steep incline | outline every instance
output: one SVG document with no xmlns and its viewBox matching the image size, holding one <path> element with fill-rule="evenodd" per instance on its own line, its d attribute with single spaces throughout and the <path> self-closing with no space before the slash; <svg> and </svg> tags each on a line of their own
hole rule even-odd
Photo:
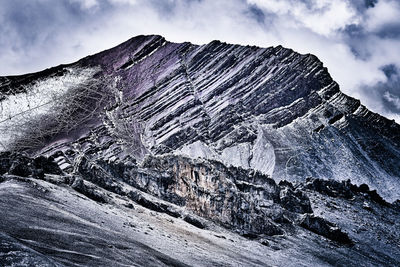
<svg viewBox="0 0 400 267">
<path fill-rule="evenodd" d="M 292 184 L 286 181 L 278 184 L 273 180 L 259 173 L 234 167 L 229 168 L 215 161 L 189 159 L 179 156 L 150 157 L 141 164 L 137 164 L 132 160 L 112 163 L 84 158 L 73 175 L 63 173 L 51 158 L 39 157 L 33 159 L 18 154 L 0 153 L 0 205 L 2 213 L 0 217 L 0 266 L 232 266 L 356 266 L 400 266 L 400 201 L 389 205 L 375 191 L 371 191 L 365 184 L 359 187 L 347 182 L 340 182 L 316 179 L 309 179 L 302 183 Z"/>
<path fill-rule="evenodd" d="M 84 79 L 71 79 L 78 84 L 102 77 L 111 89 L 109 94 L 116 97 L 114 101 L 104 106 L 107 110 L 99 115 L 100 120 L 91 121 L 90 129 L 82 127 L 74 132 L 75 140 L 56 135 L 41 151 L 50 155 L 58 150 L 77 155 L 83 152 L 99 159 L 114 161 L 131 154 L 140 162 L 146 154 L 161 155 L 167 153 L 182 154 L 193 158 L 201 157 L 219 161 L 229 165 L 258 170 L 276 179 L 303 180 L 309 176 L 339 180 L 351 179 L 355 183 L 366 183 L 377 190 L 389 200 L 400 198 L 400 126 L 395 123 L 369 111 L 356 100 L 343 94 L 321 62 L 314 55 L 303 55 L 282 47 L 261 48 L 226 44 L 216 41 L 200 46 L 187 43 L 178 44 L 168 42 L 160 36 L 138 36 L 114 48 L 84 59 L 74 64 L 46 71 L 40 81 L 53 79 L 56 72 L 61 78 L 76 72 Z M 29 76 L 1 78 L 0 92 L 20 92 L 18 81 L 25 81 L 30 87 Z M 65 168 L 74 165 L 74 158 L 60 155 L 59 161 Z"/>
</svg>

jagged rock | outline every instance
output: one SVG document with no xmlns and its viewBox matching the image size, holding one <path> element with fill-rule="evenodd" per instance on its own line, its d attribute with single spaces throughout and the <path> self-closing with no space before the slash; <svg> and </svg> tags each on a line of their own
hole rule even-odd
<svg viewBox="0 0 400 267">
<path fill-rule="evenodd" d="M 293 191 L 294 190 L 289 187 L 284 187 L 280 192 L 280 197 L 281 205 L 286 209 L 290 211 L 302 214 L 305 213 L 312 213 L 312 211 L 311 204 L 309 199 L 304 193 L 297 189 Z"/>
<path fill-rule="evenodd" d="M 363 208 L 364 209 L 369 211 L 373 211 L 372 207 L 368 204 L 370 203 L 364 202 L 362 206 Z"/>
<path fill-rule="evenodd" d="M 25 177 L 31 176 L 41 178 L 43 178 L 45 173 L 50 174 L 62 174 L 62 172 L 57 164 L 53 160 L 52 158 L 47 158 L 43 156 L 32 158 L 16 153 L 4 152 L 0 154 L 0 174 L 8 173 L 14 175 Z"/>
<path fill-rule="evenodd" d="M 344 181 L 340 182 L 332 180 L 327 180 L 311 178 L 307 178 L 306 182 L 303 188 L 310 189 L 318 192 L 324 194 L 328 195 L 332 197 L 341 197 L 349 199 L 353 198 L 354 194 L 353 190 L 353 186 L 351 185 L 350 181 Z"/>
<path fill-rule="evenodd" d="M 340 197 L 348 199 L 352 199 L 356 195 L 361 193 L 364 196 L 373 201 L 382 205 L 389 206 L 390 204 L 386 201 L 378 194 L 376 190 L 370 190 L 367 184 L 362 184 L 359 186 L 351 183 L 350 180 L 340 182 L 332 180 L 326 180 L 310 178 L 307 178 L 306 183 L 300 186 L 305 189 L 310 189 L 329 196 L 334 197 Z"/>
<path fill-rule="evenodd" d="M 393 207 L 398 210 L 400 211 L 400 199 L 397 200 L 392 203 L 392 207 Z"/>
<path fill-rule="evenodd" d="M 183 218 L 185 219 L 183 220 L 193 225 L 198 228 L 203 229 L 207 228 L 206 227 L 205 223 L 191 215 L 187 215 Z"/>
<path fill-rule="evenodd" d="M 123 193 L 120 185 L 115 182 L 115 177 L 110 174 L 104 170 L 101 166 L 93 162 L 88 160 L 87 156 L 83 156 L 78 164 L 77 170 L 84 179 L 88 180 L 101 187 L 115 193 L 121 194 Z"/>
<path fill-rule="evenodd" d="M 11 152 L 0 152 L 0 175 L 4 174 L 9 171 L 10 168 L 12 163 L 11 160 Z"/>
<path fill-rule="evenodd" d="M 53 134 L 41 148 L 44 153 L 51 155 L 61 148 L 73 159 L 81 153 L 94 155 L 105 160 L 119 160 L 129 155 L 139 162 L 143 161 L 146 154 L 161 155 L 169 152 L 196 158 L 201 157 L 248 169 L 256 170 L 280 180 L 302 181 L 309 176 L 326 179 L 341 180 L 350 179 L 357 184 L 367 183 L 381 195 L 391 201 L 398 199 L 399 176 L 400 172 L 399 125 L 368 110 L 358 101 L 341 93 L 338 85 L 330 76 L 323 64 L 313 55 L 303 55 L 281 46 L 265 48 L 237 46 L 216 41 L 200 46 L 187 43 L 178 44 L 169 42 L 160 36 L 138 36 L 110 50 L 85 58 L 78 62 L 31 75 L 4 78 L 7 82 L 0 84 L 0 92 L 6 101 L 10 93 L 25 94 L 38 78 L 44 83 L 56 75 L 58 79 L 67 79 L 72 75 L 78 75 L 76 86 L 87 85 L 94 81 L 100 81 L 105 84 L 100 88 L 111 88 L 105 95 L 112 96 L 107 103 L 99 102 L 106 111 L 98 116 L 89 124 L 77 125 L 75 130 L 79 137 L 65 142 L 63 133 Z M 6 123 L 19 122 L 17 118 Z M 5 114 L 16 112 L 7 110 Z M 67 121 L 77 119 L 72 116 Z M 22 91 L 20 82 L 24 84 Z"/>
<path fill-rule="evenodd" d="M 347 245 L 352 245 L 353 243 L 347 234 L 341 231 L 338 226 L 320 217 L 317 217 L 313 215 L 305 214 L 300 220 L 299 224 L 303 227 L 317 234 L 321 235 L 339 243 Z"/>
<path fill-rule="evenodd" d="M 293 190 L 295 189 L 293 184 L 290 182 L 286 180 L 282 180 L 280 181 L 279 182 L 279 186 L 283 187 L 287 187 L 292 189 Z"/>
<path fill-rule="evenodd" d="M 220 223 L 227 227 L 236 229 L 245 235 L 252 234 L 260 234 L 273 235 L 282 234 L 283 230 L 275 223 L 291 223 L 290 219 L 284 215 L 285 206 L 281 206 L 280 189 L 272 179 L 258 172 L 250 171 L 234 167 L 227 167 L 218 162 L 198 161 L 178 156 L 166 156 L 162 157 L 148 157 L 139 167 L 135 164 L 123 165 L 98 161 L 82 160 L 80 165 L 81 175 L 92 182 L 108 190 L 120 192 L 109 184 L 116 184 L 119 179 L 140 190 L 177 205 L 185 207 L 195 214 Z M 152 210 L 169 214 L 175 217 L 181 216 L 167 205 L 149 200 L 140 193 L 132 191 L 128 194 L 130 198 L 139 204 Z M 288 195 L 284 198 L 286 203 L 294 202 L 303 213 L 312 210 L 306 197 L 297 190 L 293 195 Z M 291 207 L 291 211 L 296 212 Z"/>
<path fill-rule="evenodd" d="M 78 192 L 97 202 L 103 203 L 107 203 L 107 201 L 106 197 L 102 194 L 96 191 L 95 189 L 88 186 L 84 183 L 83 179 L 79 177 L 75 177 L 75 178 L 71 186 L 74 189 Z"/>
<path fill-rule="evenodd" d="M 359 185 L 361 186 L 351 185 L 351 189 L 355 192 L 362 193 L 369 197 L 371 200 L 382 205 L 389 206 L 389 203 L 382 198 L 377 192 L 376 190 L 370 190 L 368 186 L 369 185 L 363 184 Z"/>
<path fill-rule="evenodd" d="M 143 196 L 143 195 L 138 192 L 131 191 L 128 195 L 130 199 L 134 201 L 138 204 L 144 207 L 154 211 L 165 213 L 171 216 L 176 218 L 181 217 L 181 213 L 179 211 L 175 209 L 171 206 L 164 203 L 156 202 L 158 201 L 153 201 Z"/>
<path fill-rule="evenodd" d="M 376 190 L 372 190 L 368 192 L 368 194 L 371 199 L 372 200 L 377 203 L 381 204 L 382 205 L 389 206 L 390 204 L 386 201 L 378 194 Z"/>
<path fill-rule="evenodd" d="M 53 174 L 59 175 L 63 173 L 62 172 L 58 164 L 54 162 L 54 159 L 52 158 L 47 158 L 43 156 L 40 156 L 33 159 L 33 166 L 42 173 Z"/>
<path fill-rule="evenodd" d="M 86 231 L 92 223 L 81 225 L 82 210 L 88 210 L 100 216 L 114 217 L 105 211 L 104 206 L 118 208 L 118 204 L 107 198 L 108 194 L 134 201 L 148 209 L 184 219 L 200 228 L 206 225 L 205 220 L 218 224 L 231 234 L 235 232 L 251 239 L 263 239 L 267 235 L 279 235 L 271 248 L 288 252 L 298 249 L 323 264 L 353 265 L 366 258 L 376 265 L 388 264 L 399 265 L 396 245 L 388 245 L 390 240 L 398 240 L 387 233 L 396 230 L 398 214 L 380 195 L 391 201 L 399 197 L 400 151 L 399 125 L 367 110 L 360 102 L 343 94 L 316 56 L 303 55 L 282 47 L 260 48 L 226 44 L 216 41 L 200 46 L 187 43 L 171 43 L 159 36 L 139 36 L 112 49 L 83 59 L 79 62 L 24 76 L 0 77 L 0 102 L 9 101 L 10 96 L 22 96 L 34 88 L 41 95 L 40 83 L 49 84 L 55 76 L 59 84 L 67 83 L 69 87 L 57 88 L 59 99 L 77 89 L 96 85 L 88 103 L 78 97 L 72 98 L 80 105 L 79 112 L 63 113 L 63 123 L 73 125 L 66 132 L 57 127 L 49 133 L 39 127 L 38 132 L 45 135 L 39 146 L 25 148 L 27 152 L 52 157 L 32 159 L 11 153 L 0 153 L 0 175 L 6 176 L 10 183 L 2 183 L 1 190 L 9 184 L 12 192 L 24 192 L 2 202 L 10 216 L 0 216 L 0 220 L 8 223 L 9 232 L 19 234 L 12 228 L 25 220 L 11 221 L 22 214 L 16 214 L 9 204 L 17 197 L 15 204 L 22 210 L 31 203 L 41 207 L 31 211 L 41 216 L 58 212 L 47 208 L 43 203 L 68 206 L 66 195 L 85 206 L 69 209 L 76 216 L 69 218 L 81 231 L 72 238 L 63 231 L 48 231 L 49 235 L 63 234 L 69 242 L 54 242 L 55 238 L 48 240 L 55 249 L 42 252 L 53 257 L 62 253 L 60 262 L 66 261 L 64 254 L 72 258 L 70 265 L 82 265 L 82 257 L 95 261 L 100 259 L 97 248 L 111 254 L 117 250 L 117 260 L 136 250 L 100 241 L 106 238 L 98 232 L 98 244 L 86 255 L 69 247 L 82 233 L 117 230 L 121 216 L 114 222 L 103 228 L 104 219 L 94 226 L 95 231 Z M 368 216 L 363 217 L 343 212 L 340 216 L 346 218 L 341 227 L 347 231 L 362 218 L 374 229 L 377 219 L 384 226 L 376 230 L 379 239 L 365 234 L 356 236 L 358 242 L 364 242 L 357 253 L 347 248 L 339 249 L 335 256 L 322 245 L 325 241 L 317 236 L 308 241 L 294 233 L 299 226 L 343 244 L 352 244 L 349 236 L 330 221 L 336 216 L 339 209 L 320 210 L 329 204 L 314 202 L 316 212 L 331 213 L 325 218 L 313 216 L 310 201 L 312 197 L 354 205 L 350 208 L 344 205 L 341 209 Z M 49 179 L 40 180 L 43 186 L 36 186 L 35 178 L 44 178 L 46 173 L 58 174 L 65 184 L 48 186 Z M 0 116 L 14 119 L 5 120 L 12 130 L 19 123 L 17 111 L 2 109 Z M 24 147 L 15 145 L 22 140 L 31 141 L 30 134 L 21 132 L 18 139 L 6 144 L 14 149 Z M 61 187 L 67 185 L 99 203 L 89 202 Z M 96 112 L 87 123 L 81 123 L 84 107 L 91 111 L 96 107 Z M 159 257 L 153 264 L 179 264 L 169 258 Z M 371 205 L 376 201 L 373 212 L 362 210 L 361 200 Z M 32 182 L 29 188 L 13 183 L 12 179 Z M 245 262 L 257 265 L 276 265 L 276 262 L 253 261 Z M 45 118 L 62 109 L 62 105 L 43 113 Z M 43 236 L 34 235 L 28 244 L 32 246 Z M 41 199 L 42 195 L 49 195 L 52 190 L 58 192 L 52 198 Z M 274 244 L 288 235 L 293 235 L 288 242 Z M 119 233 L 117 243 L 127 236 L 124 230 Z M 8 142 L 8 137 L 1 131 L 0 142 Z M 258 251 L 254 255 L 267 255 L 272 250 Z M 381 218 L 390 212 L 391 224 Z M 221 261 L 209 261 L 207 265 L 218 265 Z M 24 241 L 31 230 L 20 235 Z M 134 259 L 134 263 L 145 258 L 141 255 Z M 308 176 L 320 178 L 303 181 Z M 9 192 L 3 189 L 1 198 Z M 25 193 L 35 197 L 23 198 Z M 109 205 L 98 205 L 109 200 Z M 29 228 L 35 229 L 35 220 Z M 340 262 L 344 258 L 352 261 Z"/>
<path fill-rule="evenodd" d="M 23 177 L 27 177 L 32 174 L 32 161 L 28 158 L 24 156 L 19 156 L 13 158 L 12 163 L 10 168 L 8 171 L 9 174 L 15 175 Z"/>
</svg>

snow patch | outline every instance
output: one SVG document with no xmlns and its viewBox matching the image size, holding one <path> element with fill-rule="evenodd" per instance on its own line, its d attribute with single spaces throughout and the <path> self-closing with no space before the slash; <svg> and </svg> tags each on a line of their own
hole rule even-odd
<svg viewBox="0 0 400 267">
<path fill-rule="evenodd" d="M 26 93 L 21 93 L 14 95 L 1 95 L 5 98 L 0 103 L 0 151 L 7 149 L 7 145 L 17 132 L 18 126 L 31 119 L 38 116 L 44 115 L 51 110 L 55 101 L 59 101 L 68 90 L 70 88 L 86 81 L 93 77 L 94 74 L 100 70 L 97 68 L 68 68 L 66 74 L 60 76 L 47 78 L 36 83 L 27 86 Z"/>
</svg>

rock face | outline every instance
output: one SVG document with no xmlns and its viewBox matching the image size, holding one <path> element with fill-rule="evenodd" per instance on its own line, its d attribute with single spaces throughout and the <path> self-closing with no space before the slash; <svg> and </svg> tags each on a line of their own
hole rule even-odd
<svg viewBox="0 0 400 267">
<path fill-rule="evenodd" d="M 286 217 L 291 218 L 296 217 L 297 210 L 290 209 L 286 210 L 280 199 L 280 188 L 275 181 L 260 173 L 233 167 L 228 168 L 218 162 L 196 161 L 176 156 L 148 157 L 140 166 L 132 165 L 110 164 L 103 162 L 82 162 L 79 168 L 84 178 L 107 188 L 113 182 L 110 177 L 115 181 L 121 181 L 158 198 L 182 207 L 201 217 L 211 220 L 244 235 L 267 235 L 282 234 L 283 231 L 276 222 L 283 222 L 282 218 Z M 297 197 L 288 197 L 295 206 L 301 206 Z M 304 196 L 309 205 L 305 212 L 312 212 L 308 198 Z M 123 191 L 117 185 L 111 189 L 115 192 Z M 133 194 L 133 200 L 137 201 L 136 196 Z M 297 213 L 305 213 L 301 210 Z M 168 207 L 165 212 L 168 213 Z"/>
<path fill-rule="evenodd" d="M 18 263 L 23 256 L 2 262 L 14 249 L 34 262 L 71 265 L 109 265 L 123 255 L 122 265 L 272 265 L 280 264 L 309 265 L 302 255 L 290 253 L 299 250 L 319 264 L 351 265 L 362 261 L 377 265 L 399 265 L 399 245 L 389 240 L 398 240 L 399 204 L 393 201 L 400 198 L 400 126 L 368 110 L 358 101 L 343 94 L 319 60 L 314 55 L 303 55 L 282 47 L 261 48 L 226 44 L 216 41 L 200 46 L 187 43 L 171 43 L 159 36 L 138 36 L 116 47 L 68 65 L 63 65 L 34 74 L 12 77 L 0 77 L 0 145 L 5 152 L 0 153 L 0 202 L 8 216 L 1 218 L 5 243 L 0 245 L 0 263 Z M 23 216 L 22 211 L 37 216 L 53 214 L 57 220 L 48 223 L 44 230 L 51 238 L 48 248 L 44 239 L 22 222 L 12 219 Z M 97 250 L 109 246 L 101 240 L 108 239 L 118 251 L 109 248 L 105 258 L 83 246 L 74 247 L 56 242 L 59 238 L 72 241 L 83 233 L 89 233 Z M 140 259 L 136 260 L 125 251 L 133 243 Z M 263 256 L 282 249 L 279 260 Z M 71 221 L 60 224 L 58 220 L 65 220 L 64 209 L 72 214 Z M 217 249 L 213 255 L 200 239 Z M 143 218 L 148 224 L 131 231 Z M 160 219 L 164 217 L 178 224 L 173 227 Z M 241 244 L 247 242 L 250 249 L 245 253 Z M 241 256 L 232 257 L 229 246 Z M 136 210 L 150 211 L 150 218 Z M 131 236 L 142 230 L 140 240 Z M 6 198 L 17 198 L 20 202 L 7 202 Z M 68 228 L 65 232 L 56 232 L 62 225 Z M 158 244 L 154 250 L 142 244 Z M 191 253 L 196 246 L 203 254 Z M 359 219 L 364 222 L 363 228 L 357 228 Z M 39 210 L 25 210 L 30 204 Z M 86 260 L 80 261 L 77 256 L 81 253 Z M 57 206 L 55 211 L 42 208 Z M 148 235 L 157 227 L 158 234 Z M 148 257 L 147 264 L 139 255 Z M 27 197 L 17 197 L 22 191 Z M 37 222 L 29 221 L 35 229 Z M 170 235 L 181 234 L 172 240 Z M 378 246 L 372 241 L 379 238 Z M 332 244 L 339 249 L 332 251 Z"/>
<path fill-rule="evenodd" d="M 308 215 L 306 215 L 300 220 L 300 225 L 309 230 L 333 240 L 343 244 L 347 244 L 349 245 L 353 244 L 347 234 L 342 232 L 337 226 L 337 225 L 331 223 L 322 218 Z"/>
<path fill-rule="evenodd" d="M 236 167 L 227 167 L 218 162 L 192 159 L 179 156 L 148 157 L 140 164 L 133 161 L 113 163 L 83 157 L 73 175 L 51 168 L 43 169 L 41 165 L 31 164 L 39 160 L 53 166 L 54 160 L 41 157 L 34 159 L 16 154 L 2 153 L 1 159 L 10 158 L 10 164 L 4 166 L 0 182 L 0 201 L 3 214 L 0 218 L 2 228 L 0 234 L 0 263 L 4 266 L 39 264 L 43 266 L 81 266 L 118 265 L 175 266 L 198 265 L 205 266 L 227 264 L 262 266 L 274 264 L 304 265 L 312 263 L 319 265 L 353 265 L 360 261 L 375 265 L 400 265 L 399 235 L 400 229 L 398 203 L 380 203 L 366 186 L 357 186 L 350 183 L 316 179 L 294 184 L 284 180 L 279 183 L 260 173 Z M 30 170 L 30 174 L 11 175 L 15 161 L 20 169 Z M 266 256 L 273 254 L 278 258 Z"/>
<path fill-rule="evenodd" d="M 256 170 L 279 180 L 301 181 L 310 176 L 341 181 L 349 179 L 358 184 L 366 183 L 390 201 L 399 198 L 400 150 L 399 125 L 367 110 L 359 101 L 344 95 L 318 59 L 312 55 L 303 55 L 282 47 L 261 48 L 232 45 L 215 41 L 203 46 L 171 43 L 159 36 L 138 36 L 116 47 L 67 66 L 62 66 L 33 75 L 13 77 L 3 77 L 0 86 L 3 110 L 12 107 L 8 103 L 14 95 L 24 90 L 35 90 L 39 93 L 54 84 L 71 90 L 81 84 L 89 86 L 92 80 L 101 81 L 106 94 L 111 96 L 107 103 L 101 104 L 107 111 L 93 114 L 93 119 L 66 132 L 54 133 L 44 139 L 40 146 L 49 155 L 61 147 L 86 151 L 93 145 L 105 160 L 124 157 L 128 153 L 141 162 L 146 154 L 161 155 L 168 153 L 180 154 L 193 158 L 198 157 L 220 161 L 226 165 Z M 61 120 L 76 121 L 76 113 L 70 112 Z M 81 108 L 87 110 L 93 106 L 85 102 Z M 17 120 L 22 115 L 8 114 Z M 43 112 L 52 112 L 50 106 Z M 5 136 L 1 143 L 8 143 Z"/>
</svg>

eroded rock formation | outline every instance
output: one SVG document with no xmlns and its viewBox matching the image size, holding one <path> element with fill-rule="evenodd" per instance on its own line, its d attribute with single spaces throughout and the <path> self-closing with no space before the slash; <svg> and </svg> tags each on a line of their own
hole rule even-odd
<svg viewBox="0 0 400 267">
<path fill-rule="evenodd" d="M 6 258 L 17 250 L 16 264 L 25 255 L 32 263 L 76 265 L 106 265 L 121 259 L 121 264 L 176 265 L 198 265 L 233 264 L 265 265 L 288 264 L 294 258 L 293 264 L 310 264 L 293 251 L 300 251 L 320 264 L 352 264 L 369 261 L 372 265 L 398 265 L 400 256 L 398 239 L 400 184 L 400 125 L 369 111 L 356 100 L 343 94 L 322 63 L 314 55 L 303 55 L 282 47 L 261 48 L 226 44 L 216 41 L 200 46 L 187 43 L 172 43 L 159 36 L 138 36 L 116 47 L 68 65 L 64 65 L 38 73 L 14 77 L 0 77 L 0 144 L 3 150 L 14 151 L 0 153 L 0 199 L 6 216 L 1 219 L 4 240 L 0 257 Z M 23 212 L 48 218 L 49 222 L 31 219 L 22 221 Z M 263 256 L 275 251 L 283 251 L 277 258 Z M 80 236 L 76 248 L 66 243 L 77 239 L 72 237 Z M 50 236 L 48 247 L 39 230 Z M 21 125 L 25 126 L 14 136 L 10 134 Z M 102 257 L 97 250 L 107 249 L 108 254 Z M 139 258 L 128 256 L 131 248 Z M 217 252 L 211 253 L 205 244 L 209 244 Z M 92 243 L 94 248 L 93 252 L 84 245 Z M 203 254 L 190 252 L 197 247 Z M 66 231 L 56 230 L 62 225 L 66 227 Z M 139 256 L 146 255 L 148 262 Z M 240 256 L 233 256 L 230 249 Z M 150 250 L 149 244 L 157 246 Z"/>
</svg>

